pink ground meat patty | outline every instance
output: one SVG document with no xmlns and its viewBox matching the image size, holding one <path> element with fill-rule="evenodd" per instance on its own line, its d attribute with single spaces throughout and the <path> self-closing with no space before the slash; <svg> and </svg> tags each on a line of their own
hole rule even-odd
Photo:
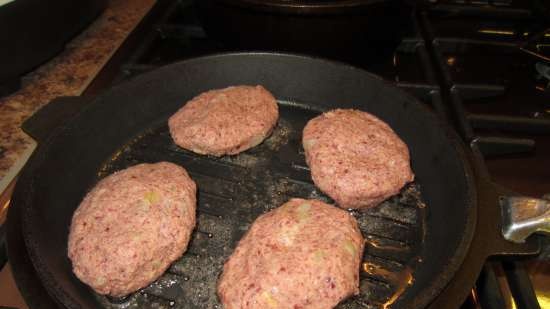
<svg viewBox="0 0 550 309">
<path fill-rule="evenodd" d="M 306 161 L 310 168 L 313 181 L 321 190 L 335 200 L 340 207 L 347 208 L 364 208 L 374 206 L 391 196 L 397 194 L 404 185 L 414 179 L 414 175 L 411 170 L 409 152 L 407 146 L 386 123 L 371 114 L 357 110 L 347 109 L 337 109 L 325 113 L 309 121 L 303 131 L 303 146 L 305 151 Z"/>
<path fill-rule="evenodd" d="M 218 286 L 218 294 L 225 309 L 324 309 L 332 308 L 345 298 L 358 293 L 360 263 L 363 251 L 364 241 L 355 219 L 348 212 L 316 200 L 292 199 L 280 207 L 257 218 L 225 264 Z"/>
<path fill-rule="evenodd" d="M 68 246 L 68 254 L 73 266 L 73 271 L 79 279 L 90 286 L 98 293 L 116 296 L 123 296 L 146 286 L 158 278 L 172 262 L 179 258 L 187 248 L 191 233 L 195 225 L 196 195 L 196 186 L 183 167 L 167 162 L 152 164 L 140 164 L 117 172 L 103 179 L 87 194 L 74 214 L 71 225 Z"/>
<path fill-rule="evenodd" d="M 260 144 L 271 132 L 275 125 L 279 116 L 277 102 L 271 93 L 261 86 L 236 86 L 223 89 L 213 90 L 202 93 L 188 102 L 168 120 L 171 135 L 176 144 L 185 149 L 201 154 L 208 154 L 217 156 L 236 154 Z"/>
</svg>

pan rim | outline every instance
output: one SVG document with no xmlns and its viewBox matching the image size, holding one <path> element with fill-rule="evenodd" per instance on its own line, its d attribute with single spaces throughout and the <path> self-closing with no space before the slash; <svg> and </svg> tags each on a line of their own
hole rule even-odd
<svg viewBox="0 0 550 309">
<path fill-rule="evenodd" d="M 366 9 L 377 6 L 389 5 L 393 3 L 402 2 L 402 5 L 408 5 L 407 1 L 391 0 L 342 0 L 338 1 L 332 0 L 322 0 L 304 1 L 272 0 L 268 1 L 256 0 L 208 0 L 217 2 L 223 5 L 258 11 L 259 12 L 264 12 L 297 15 L 306 15 L 327 16 L 341 14 L 357 14 Z"/>
<path fill-rule="evenodd" d="M 475 178 L 472 164 L 466 152 L 466 147 L 457 134 L 448 124 L 444 122 L 420 101 L 410 94 L 397 88 L 390 82 L 372 73 L 348 64 L 323 58 L 299 54 L 264 52 L 236 52 L 232 53 L 217 53 L 185 60 L 161 67 L 149 73 L 139 75 L 124 83 L 110 87 L 96 97 L 79 112 L 66 123 L 56 128 L 38 147 L 21 174 L 20 182 L 28 185 L 24 187 L 16 186 L 13 202 L 21 205 L 23 237 L 30 259 L 47 291 L 57 302 L 70 309 L 83 308 L 59 284 L 57 279 L 50 271 L 48 266 L 41 258 L 36 245 L 33 245 L 35 238 L 31 228 L 34 207 L 30 202 L 33 190 L 34 181 L 32 174 L 44 160 L 54 140 L 66 130 L 75 124 L 75 120 L 85 114 L 88 109 L 93 108 L 94 103 L 101 102 L 103 98 L 132 81 L 144 79 L 148 79 L 151 74 L 158 75 L 172 66 L 187 63 L 199 62 L 211 59 L 227 58 L 243 56 L 252 57 L 286 57 L 316 62 L 360 72 L 378 80 L 400 92 L 421 107 L 445 133 L 456 152 L 457 156 L 461 159 L 466 185 L 467 193 L 466 213 L 464 233 L 457 245 L 454 253 L 450 258 L 445 271 L 445 276 L 439 276 L 428 285 L 422 288 L 421 292 L 411 298 L 411 302 L 414 308 L 424 308 L 443 291 L 445 287 L 452 279 L 461 266 L 468 251 L 476 229 L 477 217 L 477 192 Z M 399 298 L 394 305 L 399 306 Z"/>
</svg>

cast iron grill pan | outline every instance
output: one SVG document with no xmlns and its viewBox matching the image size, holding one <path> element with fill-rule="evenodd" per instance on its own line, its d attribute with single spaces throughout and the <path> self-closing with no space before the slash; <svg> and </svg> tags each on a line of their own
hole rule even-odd
<svg viewBox="0 0 550 309">
<path fill-rule="evenodd" d="M 345 301 L 338 308 L 380 308 L 392 302 L 392 308 L 421 308 L 436 296 L 452 277 L 463 259 L 475 225 L 470 215 L 475 199 L 469 164 L 455 135 L 418 101 L 375 76 L 346 65 L 300 56 L 263 53 L 242 53 L 202 57 L 171 65 L 140 76 L 97 97 L 43 141 L 27 165 L 18 183 L 13 201 L 22 211 L 22 229 L 29 255 L 46 289 L 65 308 L 96 308 L 100 305 L 113 308 L 219 308 L 214 288 L 224 260 L 256 217 L 293 197 L 316 198 L 332 202 L 312 184 L 301 146 L 301 132 L 306 122 L 323 111 L 334 108 L 356 108 L 373 113 L 388 123 L 408 145 L 416 180 L 397 196 L 364 214 L 355 213 L 367 242 L 361 274 L 361 295 Z M 100 178 L 117 170 L 143 162 L 156 162 L 163 160 L 183 165 L 198 184 L 198 223 L 187 253 L 153 284 L 125 299 L 112 299 L 96 295 L 73 275 L 67 255 L 67 237 L 72 214 L 84 196 Z M 236 156 L 217 158 L 192 154 L 174 145 L 169 135 L 166 121 L 182 104 L 203 91 L 241 84 L 262 84 L 279 99 L 281 117 L 271 137 L 259 146 Z"/>
</svg>

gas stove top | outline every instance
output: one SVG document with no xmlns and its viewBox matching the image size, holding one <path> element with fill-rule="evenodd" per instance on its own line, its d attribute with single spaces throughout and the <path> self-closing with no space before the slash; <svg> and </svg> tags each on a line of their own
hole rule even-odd
<svg viewBox="0 0 550 309">
<path fill-rule="evenodd" d="M 519 1 L 505 0 L 449 0 L 436 2 L 414 14 L 410 28 L 392 56 L 377 60 L 358 58 L 344 61 L 379 75 L 420 99 L 446 122 L 454 127 L 471 150 L 481 169 L 498 183 L 520 194 L 539 197 L 550 192 L 550 60 L 550 25 L 536 15 L 532 9 Z M 160 1 L 150 15 L 126 42 L 85 92 L 84 95 L 95 95 L 110 86 L 169 63 L 197 56 L 235 50 L 209 37 L 202 26 L 192 0 Z M 532 287 L 536 287 L 540 306 L 548 305 L 548 277 L 543 276 L 550 268 L 542 259 L 549 252 L 545 252 L 537 259 L 524 260 L 512 259 L 505 262 L 496 259 L 488 261 L 462 308 L 537 308 L 537 298 Z M 9 213 L 14 218 L 10 227 L 10 260 L 23 295 L 32 308 L 54 308 L 55 304 L 47 295 L 36 278 L 25 251 L 17 222 L 18 210 Z"/>
</svg>

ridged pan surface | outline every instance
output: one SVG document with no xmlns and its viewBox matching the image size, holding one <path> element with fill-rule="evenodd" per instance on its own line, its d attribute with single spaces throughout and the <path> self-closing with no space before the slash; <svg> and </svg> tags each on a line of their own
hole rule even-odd
<svg viewBox="0 0 550 309">
<path fill-rule="evenodd" d="M 106 307 L 125 308 L 134 304 L 141 308 L 159 308 L 163 306 L 171 306 L 175 308 L 220 308 L 216 295 L 216 284 L 225 259 L 230 255 L 238 241 L 257 216 L 282 204 L 292 197 L 319 199 L 331 203 L 332 201 L 318 190 L 312 182 L 308 167 L 305 162 L 301 142 L 301 134 L 306 121 L 316 116 L 318 112 L 290 102 L 280 102 L 280 119 L 272 135 L 261 145 L 238 155 L 219 158 L 197 155 L 180 148 L 173 143 L 164 121 L 137 137 L 121 149 L 101 170 L 100 177 L 141 162 L 171 161 L 185 167 L 198 184 L 198 223 L 189 248 L 182 258 L 173 264 L 164 276 L 142 291 L 124 299 L 99 298 Z M 424 204 L 421 200 L 419 186 L 413 184 L 406 187 L 399 196 L 363 213 L 354 212 L 367 243 L 361 273 L 361 295 L 349 300 L 337 308 L 368 308 L 392 303 L 413 281 L 415 265 L 421 258 L 419 254 L 423 239 Z"/>
</svg>

